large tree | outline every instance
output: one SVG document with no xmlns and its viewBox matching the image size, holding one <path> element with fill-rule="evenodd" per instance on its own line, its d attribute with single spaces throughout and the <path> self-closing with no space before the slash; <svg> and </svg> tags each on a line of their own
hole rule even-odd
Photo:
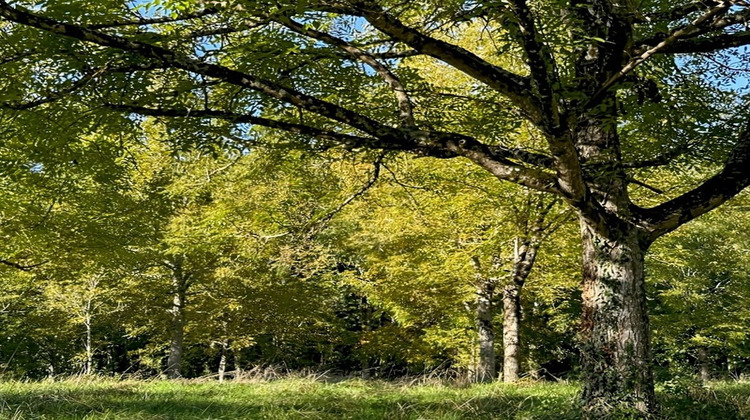
<svg viewBox="0 0 750 420">
<path fill-rule="evenodd" d="M 316 149 L 332 147 L 390 149 L 444 158 L 465 157 L 502 180 L 560 196 L 579 215 L 583 248 L 582 370 L 586 411 L 592 415 L 624 406 L 646 414 L 654 409 L 654 397 L 643 269 L 644 254 L 654 240 L 727 201 L 750 183 L 750 120 L 738 114 L 743 103 L 711 87 L 712 80 L 687 71 L 710 63 L 731 68 L 739 47 L 750 43 L 750 33 L 742 27 L 750 12 L 744 1 L 616 1 L 612 0 L 400 1 L 383 0 L 215 1 L 156 0 L 151 2 L 51 0 L 0 2 L 2 104 L 13 111 L 41 113 L 53 109 L 49 121 L 58 125 L 75 116 L 119 112 L 130 116 L 119 123 L 131 126 L 136 114 L 172 118 L 171 131 L 201 133 L 190 138 L 258 139 L 256 126 L 292 133 L 287 141 Z M 714 174 L 648 208 L 634 203 L 629 193 L 637 168 L 708 153 L 725 161 Z M 418 55 L 441 62 L 446 71 L 458 70 L 468 79 L 461 90 L 444 91 L 437 85 L 423 82 L 418 70 L 399 58 Z M 470 50 L 451 40 L 478 24 L 491 42 Z M 434 105 L 446 96 L 484 105 L 484 112 L 468 114 Z M 513 130 L 528 124 L 547 144 L 541 148 L 511 142 Z M 723 131 L 724 118 L 736 116 Z M 65 102 L 62 112 L 53 102 Z"/>
</svg>

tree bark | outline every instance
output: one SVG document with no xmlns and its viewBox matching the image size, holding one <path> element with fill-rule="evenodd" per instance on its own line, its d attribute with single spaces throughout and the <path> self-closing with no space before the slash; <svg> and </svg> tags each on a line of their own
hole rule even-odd
<svg viewBox="0 0 750 420">
<path fill-rule="evenodd" d="M 650 347 L 649 326 L 646 305 L 644 274 L 644 256 L 647 246 L 636 229 L 625 226 L 616 230 L 608 226 L 608 234 L 604 235 L 600 226 L 593 226 L 586 218 L 581 218 L 583 249 L 583 302 L 581 356 L 584 406 L 588 418 L 602 418 L 626 412 L 645 416 L 653 412 L 655 405 Z"/>
<path fill-rule="evenodd" d="M 173 297 L 172 308 L 170 309 L 171 317 L 171 338 L 167 366 L 165 372 L 168 378 L 173 379 L 181 377 L 181 373 L 183 350 L 183 346 L 185 323 L 185 314 L 186 298 L 188 283 L 179 266 L 176 266 L 172 276 Z"/>
<path fill-rule="evenodd" d="M 521 313 L 520 294 L 522 286 L 515 283 L 506 286 L 503 290 L 503 350 L 504 354 L 503 361 L 503 382 L 510 383 L 516 382 L 519 378 L 520 370 L 520 333 L 519 335 Z"/>
<path fill-rule="evenodd" d="M 697 350 L 697 357 L 699 365 L 700 371 L 700 380 L 703 382 L 708 382 L 710 379 L 710 367 L 708 355 L 708 351 L 706 347 L 701 346 Z"/>
<path fill-rule="evenodd" d="M 495 340 L 494 326 L 493 324 L 494 310 L 492 300 L 492 296 L 494 292 L 494 282 L 490 279 L 484 278 L 480 283 L 477 290 L 476 313 L 476 324 L 478 336 L 478 356 L 474 374 L 474 381 L 479 383 L 484 382 L 493 382 L 496 376 L 496 357 L 494 348 Z"/>
<path fill-rule="evenodd" d="M 85 330 L 86 328 L 85 348 L 86 358 L 84 370 L 84 375 L 89 375 L 92 373 L 93 357 L 92 330 L 92 322 L 91 315 L 88 311 L 91 307 L 87 305 L 87 311 L 84 320 Z"/>
</svg>

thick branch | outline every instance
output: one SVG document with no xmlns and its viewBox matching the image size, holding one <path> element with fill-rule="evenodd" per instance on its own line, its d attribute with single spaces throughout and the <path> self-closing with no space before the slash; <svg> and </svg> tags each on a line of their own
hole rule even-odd
<svg viewBox="0 0 750 420">
<path fill-rule="evenodd" d="M 353 1 L 356 11 L 378 30 L 422 53 L 431 56 L 448 64 L 492 88 L 506 96 L 517 106 L 522 109 L 532 122 L 539 123 L 542 119 L 542 112 L 536 98 L 532 96 L 528 79 L 494 65 L 465 49 L 441 40 L 430 37 L 413 28 L 408 26 L 376 5 L 366 0 Z"/>
<path fill-rule="evenodd" d="M 539 99 L 546 131 L 558 132 L 560 123 L 557 95 L 554 88 L 557 84 L 555 72 L 556 65 L 551 50 L 542 40 L 535 23 L 534 17 L 525 0 L 511 0 L 513 11 L 517 18 L 519 31 L 522 44 L 528 58 L 532 83 L 532 91 Z"/>
<path fill-rule="evenodd" d="M 121 104 L 106 104 L 107 107 L 113 110 L 137 114 L 146 116 L 163 117 L 202 118 L 219 119 L 239 124 L 244 123 L 262 126 L 320 139 L 334 141 L 342 145 L 353 147 L 379 144 L 379 139 L 345 134 L 329 130 L 321 129 L 302 124 L 287 122 L 256 116 L 216 110 L 177 108 L 152 108 L 135 105 Z"/>
<path fill-rule="evenodd" d="M 737 143 L 724 168 L 717 174 L 705 181 L 698 187 L 682 195 L 660 205 L 649 209 L 641 209 L 639 212 L 644 225 L 651 233 L 651 241 L 712 210 L 736 195 L 750 184 L 750 118 L 745 128 L 740 135 Z"/>
<path fill-rule="evenodd" d="M 14 22 L 99 45 L 136 53 L 146 58 L 155 59 L 170 66 L 205 76 L 219 79 L 232 84 L 254 90 L 281 101 L 288 103 L 317 114 L 351 126 L 360 130 L 379 137 L 386 135 L 397 137 L 398 131 L 372 119 L 329 102 L 314 97 L 255 75 L 238 71 L 216 64 L 206 63 L 169 49 L 146 43 L 135 41 L 118 36 L 110 35 L 84 28 L 80 26 L 64 23 L 28 12 L 10 7 L 6 1 L 0 0 L 0 16 Z"/>
<path fill-rule="evenodd" d="M 476 163 L 499 179 L 512 182 L 540 191 L 558 194 L 562 193 L 558 187 L 557 178 L 551 173 L 536 168 L 532 168 L 515 163 L 499 155 L 489 147 L 469 137 L 445 133 L 443 143 L 445 148 L 457 155 L 465 157 Z"/>
<path fill-rule="evenodd" d="M 721 14 L 726 12 L 731 6 L 733 2 L 725 0 L 710 8 L 700 16 L 688 24 L 673 31 L 656 45 L 647 49 L 640 54 L 630 60 L 623 68 L 608 79 L 589 102 L 596 104 L 604 93 L 616 82 L 654 55 L 662 52 L 671 45 L 683 38 L 687 37 L 696 33 L 702 26 Z"/>
<path fill-rule="evenodd" d="M 529 165 L 545 169 L 554 169 L 554 159 L 544 154 L 530 151 L 525 149 L 517 148 L 511 148 L 500 146 L 487 145 L 486 149 L 490 156 L 496 159 L 508 159 L 517 161 L 523 164 Z"/>
<path fill-rule="evenodd" d="M 663 50 L 662 53 L 673 53 L 677 54 L 684 53 L 707 53 L 746 45 L 750 45 L 750 31 L 728 34 L 722 34 L 710 37 L 678 41 Z"/>
</svg>

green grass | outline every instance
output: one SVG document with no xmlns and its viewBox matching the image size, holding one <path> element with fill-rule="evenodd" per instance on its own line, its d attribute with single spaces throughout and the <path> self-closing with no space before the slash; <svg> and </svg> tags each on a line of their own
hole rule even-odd
<svg viewBox="0 0 750 420">
<path fill-rule="evenodd" d="M 71 379 L 59 382 L 0 382 L 0 419 L 310 419 L 575 419 L 581 416 L 576 405 L 578 386 L 570 384 L 534 383 L 511 386 L 498 383 L 465 387 L 442 385 L 413 385 L 375 381 L 349 380 L 337 382 L 292 378 L 274 381 L 251 383 L 228 383 L 149 381 L 118 381 L 102 379 Z M 750 418 L 750 383 L 717 383 L 708 388 L 697 387 L 663 390 L 659 393 L 663 418 L 686 419 L 735 419 Z"/>
</svg>

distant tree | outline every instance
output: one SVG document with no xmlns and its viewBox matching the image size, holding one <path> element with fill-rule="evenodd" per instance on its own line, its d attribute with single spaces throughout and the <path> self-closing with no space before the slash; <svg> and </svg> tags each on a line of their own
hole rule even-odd
<svg viewBox="0 0 750 420">
<path fill-rule="evenodd" d="M 434 346 L 456 351 L 455 363 L 468 370 L 472 381 L 493 381 L 496 376 L 496 333 L 502 323 L 503 379 L 509 382 L 517 381 L 521 366 L 520 334 L 522 289 L 528 280 L 542 244 L 566 221 L 566 212 L 557 205 L 554 198 L 509 184 L 486 185 L 488 175 L 456 162 L 444 162 L 429 160 L 407 161 L 397 159 L 385 164 L 381 181 L 369 194 L 338 219 L 342 225 L 354 224 L 350 234 L 341 239 L 340 248 L 357 261 L 364 274 L 358 285 L 365 294 L 391 311 L 398 322 L 426 330 L 446 329 L 441 333 L 435 333 Z M 557 287 L 569 287 L 569 279 L 563 276 L 555 282 Z M 473 334 L 466 336 L 458 332 L 466 328 L 466 321 L 473 325 Z M 541 267 L 548 274 L 563 272 L 560 267 Z M 525 301 L 535 301 L 530 295 Z M 501 313 L 502 322 L 496 322 Z"/>
<path fill-rule="evenodd" d="M 746 235 L 748 224 L 746 209 L 748 195 L 744 194 L 736 200 L 690 226 L 666 238 L 656 246 L 649 256 L 651 279 L 649 287 L 654 299 L 649 303 L 654 316 L 653 324 L 656 346 L 656 357 L 663 365 L 677 372 L 697 373 L 701 380 L 706 381 L 712 378 L 746 373 L 750 362 L 750 338 L 747 332 L 747 326 L 750 319 L 750 283 Z M 723 220 L 734 220 L 730 228 Z"/>
</svg>

